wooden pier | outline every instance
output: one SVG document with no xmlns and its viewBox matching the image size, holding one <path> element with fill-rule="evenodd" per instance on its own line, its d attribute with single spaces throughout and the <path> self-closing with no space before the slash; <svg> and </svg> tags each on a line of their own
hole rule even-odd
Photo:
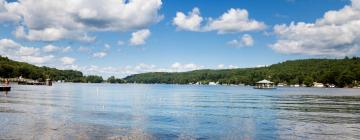
<svg viewBox="0 0 360 140">
<path fill-rule="evenodd" d="M 0 78 L 0 81 L 5 81 L 5 79 L 6 79 L 10 82 L 16 82 L 20 85 L 43 85 L 52 86 L 52 81 L 50 79 L 46 79 L 46 81 L 44 82 L 36 80 L 22 78 Z"/>
</svg>

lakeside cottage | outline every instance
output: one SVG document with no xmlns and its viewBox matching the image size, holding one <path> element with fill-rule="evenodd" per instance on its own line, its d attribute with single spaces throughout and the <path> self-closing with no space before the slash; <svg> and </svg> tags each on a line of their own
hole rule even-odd
<svg viewBox="0 0 360 140">
<path fill-rule="evenodd" d="M 218 85 L 218 82 L 209 82 L 208 86 L 209 85 Z"/>
<path fill-rule="evenodd" d="M 314 82 L 313 85 L 313 87 L 323 88 L 325 86 L 323 85 L 325 84 L 321 83 Z"/>
<path fill-rule="evenodd" d="M 278 83 L 277 87 L 278 86 L 279 87 L 283 87 L 288 85 L 284 83 Z"/>
<path fill-rule="evenodd" d="M 258 89 L 275 89 L 274 83 L 268 80 L 264 79 L 265 80 L 262 80 L 256 83 L 256 86 L 253 88 Z"/>
</svg>

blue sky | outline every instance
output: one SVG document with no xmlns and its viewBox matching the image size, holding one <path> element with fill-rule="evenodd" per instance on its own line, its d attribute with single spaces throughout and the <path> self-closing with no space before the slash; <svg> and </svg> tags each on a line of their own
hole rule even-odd
<svg viewBox="0 0 360 140">
<path fill-rule="evenodd" d="M 33 0 L 11 1 L 0 0 L 0 54 L 16 60 L 63 69 L 74 69 L 82 71 L 86 74 L 95 74 L 105 76 L 114 75 L 118 77 L 123 77 L 131 74 L 154 71 L 167 71 L 171 72 L 210 68 L 219 69 L 242 67 L 254 67 L 272 64 L 292 59 L 319 58 L 341 58 L 345 56 L 359 56 L 360 34 L 360 0 L 265 0 L 230 0 L 226 1 L 216 0 L 187 0 L 183 1 L 165 0 L 131 0 L 127 1 L 115 0 L 104 1 L 96 0 L 90 2 L 81 0 L 74 2 L 70 0 L 60 1 Z"/>
</svg>

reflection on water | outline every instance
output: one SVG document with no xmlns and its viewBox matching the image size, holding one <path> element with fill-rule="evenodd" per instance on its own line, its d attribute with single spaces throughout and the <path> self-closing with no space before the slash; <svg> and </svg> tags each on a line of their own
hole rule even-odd
<svg viewBox="0 0 360 140">
<path fill-rule="evenodd" d="M 0 139 L 356 139 L 360 138 L 360 90 L 352 89 L 281 88 L 275 90 L 255 90 L 250 87 L 208 86 L 173 85 L 149 85 L 75 84 L 57 84 L 51 87 L 39 86 L 27 86 L 13 85 L 13 91 L 0 95 Z"/>
</svg>

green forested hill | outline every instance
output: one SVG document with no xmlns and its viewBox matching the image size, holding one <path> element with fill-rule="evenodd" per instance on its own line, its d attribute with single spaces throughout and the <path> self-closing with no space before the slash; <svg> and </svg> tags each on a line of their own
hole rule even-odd
<svg viewBox="0 0 360 140">
<path fill-rule="evenodd" d="M 159 72 L 139 74 L 129 76 L 125 78 L 126 81 L 132 83 L 169 83 L 184 84 L 200 82 L 205 83 L 212 81 L 221 83 L 222 84 L 243 84 L 252 85 L 257 81 L 264 79 L 270 79 L 276 83 L 299 84 L 304 84 L 310 86 L 314 82 L 319 82 L 329 84 L 333 84 L 338 87 L 351 86 L 357 85 L 360 80 L 360 58 L 356 57 L 351 58 L 339 59 L 312 59 L 288 61 L 272 65 L 267 67 L 255 68 L 225 69 L 227 70 L 199 70 L 187 72 L 171 73 Z"/>
<path fill-rule="evenodd" d="M 101 77 L 97 76 L 83 76 L 82 72 L 73 70 L 59 70 L 54 68 L 44 67 L 40 67 L 32 65 L 27 63 L 15 61 L 9 59 L 5 57 L 0 56 L 0 77 L 5 78 L 13 78 L 21 76 L 25 78 L 37 80 L 43 80 L 49 78 L 53 80 L 64 80 L 68 82 L 102 82 L 103 80 Z"/>
<path fill-rule="evenodd" d="M 336 59 L 316 59 L 296 60 L 288 61 L 272 65 L 267 67 L 255 68 L 225 69 L 223 70 L 198 70 L 187 72 L 172 73 L 160 72 L 147 73 L 132 75 L 123 79 L 129 83 L 157 83 L 180 84 L 184 84 L 200 82 L 203 83 L 214 82 L 218 82 L 222 84 L 243 84 L 252 85 L 256 82 L 263 79 L 268 79 L 276 83 L 299 84 L 304 84 L 309 86 L 314 82 L 319 82 L 327 84 L 333 84 L 339 87 L 350 87 L 359 85 L 360 77 L 360 57 L 352 57 L 354 58 Z M 84 76 L 81 71 L 69 70 L 60 70 L 53 68 L 35 66 L 27 63 L 14 61 L 0 55 L 0 77 L 5 78 L 12 78 L 22 76 L 22 77 L 37 80 L 43 80 L 47 78 L 54 80 L 64 80 L 68 82 L 103 82 L 102 76 Z"/>
</svg>

